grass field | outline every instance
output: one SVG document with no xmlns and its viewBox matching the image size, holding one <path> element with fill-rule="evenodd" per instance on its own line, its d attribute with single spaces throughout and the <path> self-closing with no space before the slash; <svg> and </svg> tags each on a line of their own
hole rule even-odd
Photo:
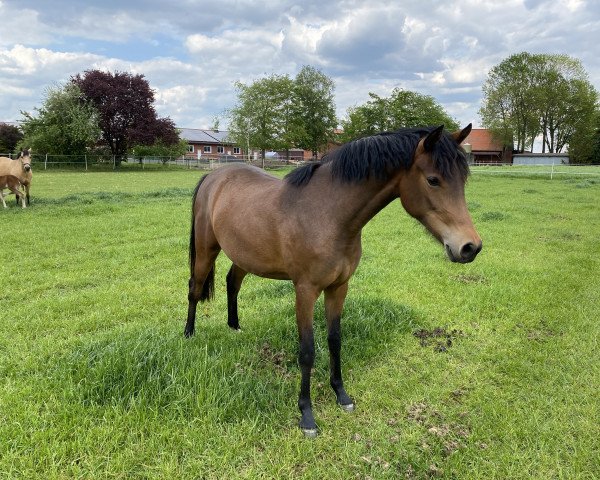
<svg viewBox="0 0 600 480">
<path fill-rule="evenodd" d="M 188 274 L 187 257 L 191 195 L 199 172 L 173 170 L 137 172 L 34 172 L 31 208 L 0 211 L 2 238 L 0 268 L 0 478 L 46 479 L 63 478 L 200 478 L 417 479 L 434 477 L 461 479 L 591 479 L 600 477 L 600 364 L 599 360 L 600 262 L 600 179 L 563 175 L 552 180 L 543 176 L 472 175 L 466 197 L 485 248 L 473 264 L 455 265 L 446 260 L 443 251 L 395 201 L 364 228 L 364 257 L 351 283 L 343 321 L 342 361 L 347 388 L 358 408 L 350 415 L 338 408 L 328 384 L 328 355 L 322 301 L 317 305 L 316 332 L 317 359 L 313 376 L 313 406 L 321 432 L 317 440 L 305 440 L 297 427 L 298 369 L 293 287 L 288 283 L 248 276 L 240 294 L 241 335 L 227 329 L 224 277 L 229 266 L 226 257 L 218 259 L 216 301 L 200 306 L 195 338 L 183 339 Z"/>
</svg>

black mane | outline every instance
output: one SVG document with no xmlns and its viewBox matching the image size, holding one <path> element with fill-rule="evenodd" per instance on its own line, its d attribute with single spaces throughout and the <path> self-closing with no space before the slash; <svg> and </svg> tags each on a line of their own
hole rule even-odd
<svg viewBox="0 0 600 480">
<path fill-rule="evenodd" d="M 420 140 L 437 127 L 403 129 L 393 132 L 386 132 L 371 136 L 358 139 L 343 145 L 331 153 L 324 156 L 319 163 L 311 163 L 298 168 L 286 175 L 285 180 L 291 185 L 299 187 L 307 184 L 318 167 L 324 164 L 331 164 L 332 178 L 349 183 L 354 183 L 374 177 L 381 180 L 386 180 L 391 173 L 401 169 L 406 169 L 410 168 L 416 148 Z M 451 178 L 457 175 L 466 180 L 469 170 L 464 150 L 459 146 L 451 135 L 445 132 L 437 143 L 432 154 L 434 166 L 444 178 Z"/>
</svg>

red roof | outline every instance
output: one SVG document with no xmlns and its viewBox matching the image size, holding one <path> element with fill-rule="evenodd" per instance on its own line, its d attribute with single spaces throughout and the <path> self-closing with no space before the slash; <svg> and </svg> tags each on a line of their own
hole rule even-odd
<svg viewBox="0 0 600 480">
<path fill-rule="evenodd" d="M 493 138 L 490 131 L 486 129 L 472 129 L 472 130 L 463 143 L 463 146 L 466 142 L 472 146 L 472 151 L 500 152 L 503 151 L 502 143 Z"/>
</svg>

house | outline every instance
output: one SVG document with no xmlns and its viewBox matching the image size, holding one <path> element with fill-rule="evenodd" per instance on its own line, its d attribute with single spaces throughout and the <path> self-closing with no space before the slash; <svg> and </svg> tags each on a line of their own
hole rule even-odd
<svg viewBox="0 0 600 480">
<path fill-rule="evenodd" d="M 203 158 L 210 159 L 216 159 L 223 156 L 233 156 L 242 160 L 245 153 L 241 147 L 235 145 L 228 137 L 228 132 L 214 129 L 203 129 L 179 128 L 181 138 L 187 141 L 188 145 L 188 150 L 185 156 L 188 159 L 199 159 Z"/>
<path fill-rule="evenodd" d="M 504 145 L 499 141 L 493 137 L 491 131 L 487 129 L 473 129 L 463 143 L 463 147 L 471 155 L 470 163 L 481 164 L 492 164 L 497 163 L 508 164 L 512 164 L 512 145 Z"/>
<path fill-rule="evenodd" d="M 243 160 L 247 159 L 247 149 L 237 145 L 228 138 L 228 131 L 222 131 L 214 129 L 204 129 L 178 128 L 181 138 L 187 141 L 188 145 L 188 150 L 184 157 L 189 160 L 213 160 L 225 158 L 230 161 L 238 159 Z M 282 150 L 266 152 L 266 158 L 270 160 L 279 160 L 295 162 L 311 161 L 313 158 L 312 152 L 304 150 L 300 148 L 293 148 L 289 150 Z M 323 150 L 322 154 L 338 147 L 340 143 L 330 142 Z M 260 157 L 260 152 L 250 150 L 250 154 L 249 159 L 257 161 Z"/>
</svg>

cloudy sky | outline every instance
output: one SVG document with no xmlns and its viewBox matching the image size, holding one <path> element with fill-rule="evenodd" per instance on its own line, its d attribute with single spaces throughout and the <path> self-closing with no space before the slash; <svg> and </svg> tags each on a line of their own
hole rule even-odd
<svg viewBox="0 0 600 480">
<path fill-rule="evenodd" d="M 182 0 L 175 2 L 160 0 L 105 0 L 83 1 L 61 0 L 0 0 L 0 121 L 16 121 L 22 118 L 20 113 L 41 105 L 46 87 L 69 81 L 70 76 L 91 69 L 142 73 L 156 92 L 156 105 L 160 116 L 170 116 L 179 127 L 208 128 L 218 116 L 222 126 L 227 126 L 224 111 L 236 102 L 234 81 L 248 82 L 273 73 L 295 75 L 304 64 L 314 65 L 335 81 L 338 116 L 343 117 L 348 107 L 366 102 L 370 91 L 386 97 L 395 86 L 433 96 L 458 122 L 480 124 L 481 87 L 490 68 L 511 54 L 526 51 L 533 53 L 565 53 L 581 60 L 593 85 L 600 91 L 600 0 L 501 0 L 392 1 L 372 0 Z"/>
</svg>

